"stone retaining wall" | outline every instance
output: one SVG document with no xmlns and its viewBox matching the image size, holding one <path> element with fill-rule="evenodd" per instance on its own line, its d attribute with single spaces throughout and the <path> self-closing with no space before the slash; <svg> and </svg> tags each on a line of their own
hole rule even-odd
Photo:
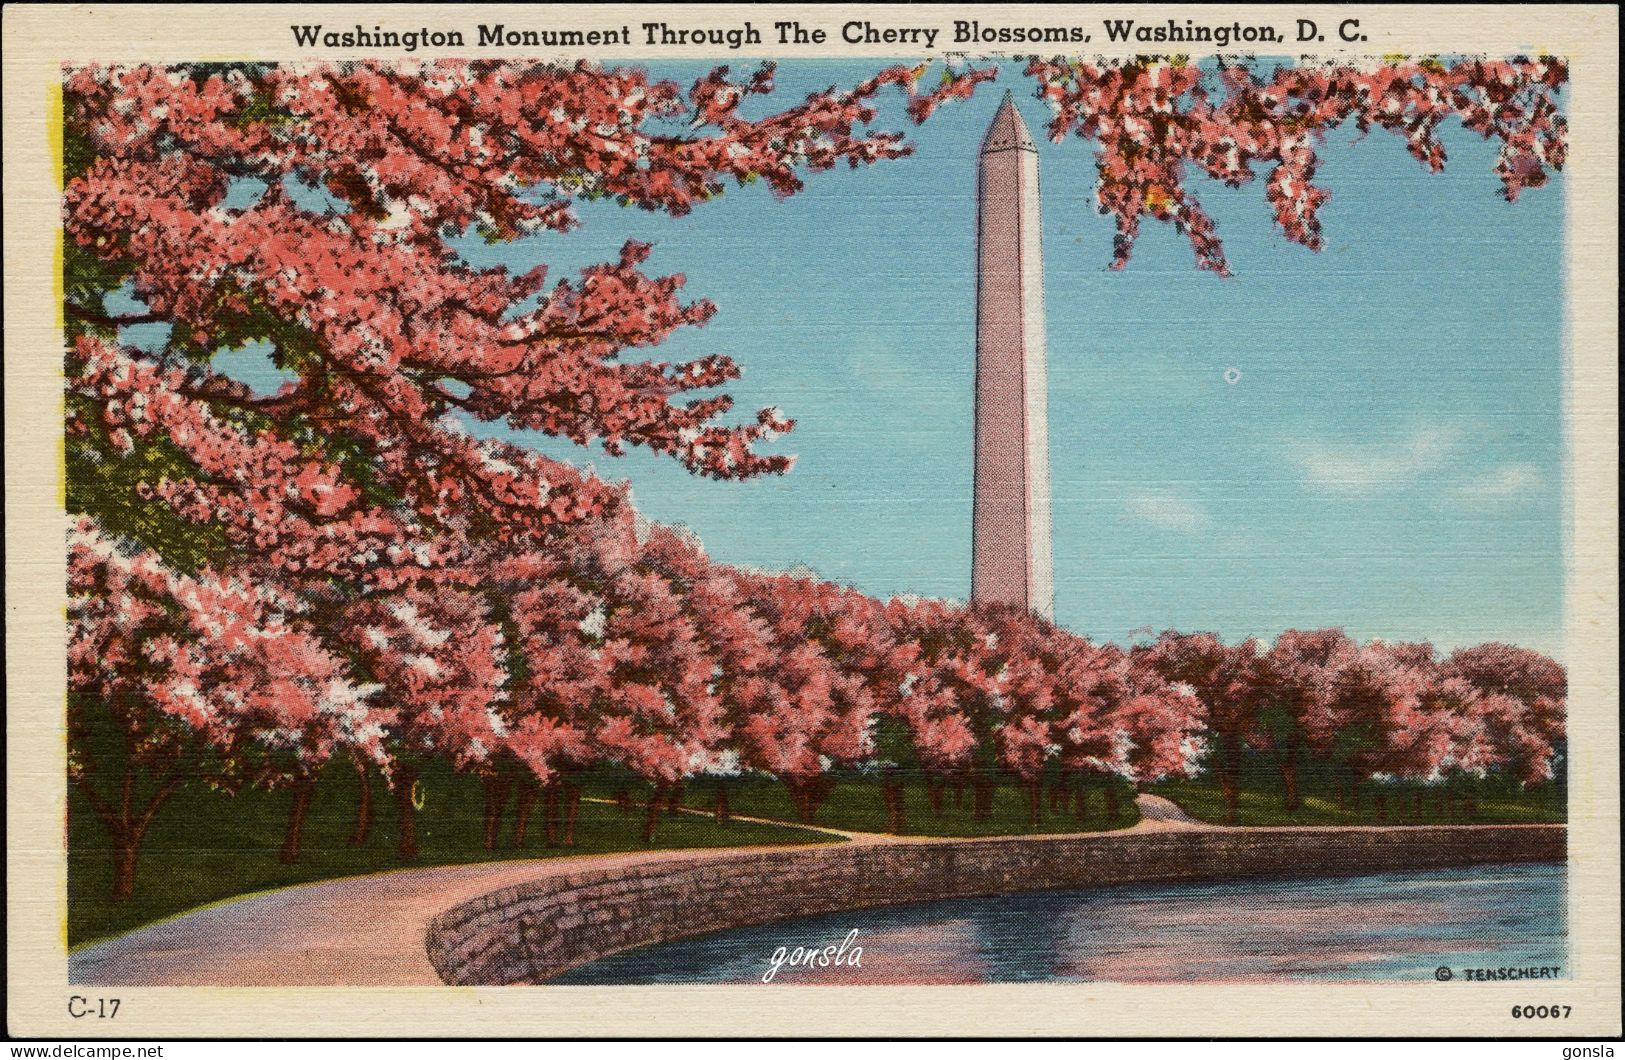
<svg viewBox="0 0 1625 1060">
<path fill-rule="evenodd" d="M 1188 881 L 1263 876 L 1350 874 L 1517 861 L 1564 861 L 1566 828 L 1555 826 L 1429 826 L 1382 828 L 1198 829 L 1066 836 L 857 844 L 780 849 L 719 850 L 711 857 L 560 874 L 491 893 L 443 912 L 430 924 L 426 939 L 429 959 L 444 981 L 455 984 L 537 983 L 601 957 L 638 946 L 805 915 L 929 900 L 1139 882 Z"/>
</svg>

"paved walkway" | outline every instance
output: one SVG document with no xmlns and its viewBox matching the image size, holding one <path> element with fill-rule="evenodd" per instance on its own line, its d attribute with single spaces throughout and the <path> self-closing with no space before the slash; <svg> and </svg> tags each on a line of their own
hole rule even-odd
<svg viewBox="0 0 1625 1060">
<path fill-rule="evenodd" d="M 424 942 L 427 924 L 441 912 L 490 891 L 584 868 L 596 869 L 743 854 L 763 847 L 652 851 L 400 870 L 294 886 L 230 901 L 173 917 L 70 954 L 68 979 L 75 984 L 160 985 L 438 985 L 441 981 L 427 959 Z M 1137 800 L 1143 819 L 1131 831 L 1213 827 L 1193 821 L 1171 801 L 1143 794 Z M 820 829 L 861 844 L 941 842 L 937 839 Z"/>
<path fill-rule="evenodd" d="M 1136 797 L 1136 803 L 1141 815 L 1141 824 L 1154 824 L 1162 828 L 1214 828 L 1219 826 L 1199 821 L 1191 817 L 1177 804 L 1164 797 L 1147 794 L 1141 794 Z"/>
</svg>

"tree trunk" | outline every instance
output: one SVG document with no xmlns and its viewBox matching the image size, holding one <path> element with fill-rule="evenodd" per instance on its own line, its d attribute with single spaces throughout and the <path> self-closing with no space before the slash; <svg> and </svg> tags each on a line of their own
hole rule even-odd
<svg viewBox="0 0 1625 1060">
<path fill-rule="evenodd" d="M 887 831 L 895 835 L 903 835 L 906 830 L 906 820 L 903 784 L 887 779 L 883 784 L 882 791 L 886 809 Z"/>
<path fill-rule="evenodd" d="M 1119 798 L 1116 786 L 1109 781 L 1103 793 L 1107 823 L 1112 825 L 1118 821 L 1120 809 Z"/>
<path fill-rule="evenodd" d="M 623 786 L 615 793 L 614 800 L 617 806 L 622 813 L 632 813 L 635 809 L 635 802 L 629 789 Z"/>
<path fill-rule="evenodd" d="M 1281 761 L 1279 767 L 1283 784 L 1283 801 L 1284 809 L 1289 812 L 1295 812 L 1300 808 L 1301 800 L 1299 792 L 1296 762 L 1289 758 Z"/>
<path fill-rule="evenodd" d="M 1379 790 L 1374 796 L 1376 820 L 1380 823 L 1386 823 L 1387 817 L 1387 802 L 1385 794 Z"/>
<path fill-rule="evenodd" d="M 183 766 L 178 766 L 159 782 L 155 791 L 144 807 L 137 809 L 134 799 L 136 775 L 127 763 L 122 779 L 119 801 L 117 808 L 105 798 L 84 778 L 76 779 L 76 784 L 109 835 L 113 848 L 113 873 L 112 898 L 115 903 L 127 900 L 133 895 L 137 859 L 141 842 L 156 813 L 187 776 Z M 126 754 L 134 754 L 127 741 Z"/>
<path fill-rule="evenodd" d="M 559 805 L 560 783 L 556 778 L 549 781 L 544 790 L 543 810 L 544 822 L 545 846 L 549 848 L 557 847 L 559 841 L 560 825 Z"/>
<path fill-rule="evenodd" d="M 983 821 L 991 819 L 994 799 L 995 785 L 991 778 L 979 774 L 972 780 L 973 798 L 973 820 Z"/>
<path fill-rule="evenodd" d="M 1216 771 L 1224 802 L 1224 824 L 1233 825 L 1237 824 L 1239 813 L 1239 782 L 1242 750 L 1240 738 L 1236 736 L 1228 736 L 1222 742 L 1222 756 Z"/>
<path fill-rule="evenodd" d="M 832 793 L 835 783 L 833 777 L 826 773 L 817 776 L 809 783 L 809 802 L 807 823 L 812 823 L 821 807 Z"/>
<path fill-rule="evenodd" d="M 114 857 L 113 862 L 114 872 L 112 898 L 115 903 L 124 902 L 133 896 L 139 842 L 128 836 L 117 836 L 114 841 Z"/>
<path fill-rule="evenodd" d="M 811 782 L 797 779 L 786 781 L 797 815 L 797 819 L 802 823 L 813 823 L 816 809 L 814 801 L 814 795 Z"/>
<path fill-rule="evenodd" d="M 657 784 L 650 796 L 647 804 L 644 825 L 642 835 L 643 842 L 647 845 L 652 845 L 655 837 L 661 805 L 661 796 L 663 792 L 663 785 Z"/>
<path fill-rule="evenodd" d="M 784 786 L 792 806 L 792 817 L 800 818 L 800 803 L 796 785 L 792 778 L 780 776 L 778 779 Z"/>
<path fill-rule="evenodd" d="M 512 785 L 511 778 L 500 774 L 490 775 L 483 778 L 484 796 L 484 820 L 483 841 L 485 850 L 494 851 L 497 846 L 501 816 L 509 797 Z"/>
<path fill-rule="evenodd" d="M 1040 826 L 1042 791 L 1042 780 L 1031 780 L 1026 782 L 1029 808 L 1029 828 L 1035 830 Z"/>
<path fill-rule="evenodd" d="M 313 774 L 295 777 L 292 786 L 293 800 L 285 831 L 285 837 L 279 853 L 279 862 L 290 865 L 300 862 L 302 834 L 308 810 L 314 794 L 317 779 Z"/>
<path fill-rule="evenodd" d="M 413 790 L 418 780 L 418 773 L 413 767 L 399 766 L 396 771 L 394 787 L 397 812 L 398 840 L 396 854 L 396 860 L 413 860 L 419 855 L 415 818 L 415 807 L 413 801 Z"/>
<path fill-rule="evenodd" d="M 729 795 L 726 783 L 719 781 L 717 785 L 714 810 L 715 823 L 726 826 L 730 821 Z"/>
<path fill-rule="evenodd" d="M 666 803 L 666 813 L 674 815 L 681 811 L 684 792 L 684 785 L 682 781 L 678 781 L 670 786 Z"/>
<path fill-rule="evenodd" d="M 525 847 L 529 821 L 540 793 L 539 786 L 533 779 L 528 779 L 520 785 L 516 801 L 516 820 L 511 845 L 516 849 Z"/>
<path fill-rule="evenodd" d="M 359 754 L 352 751 L 351 756 L 357 775 L 359 796 L 355 825 L 347 841 L 347 845 L 357 847 L 365 845 L 370 835 L 373 815 L 372 790 L 370 784 L 370 776 L 367 763 Z"/>
<path fill-rule="evenodd" d="M 581 790 L 577 785 L 566 783 L 566 793 L 562 842 L 564 847 L 573 847 L 575 843 L 575 832 L 581 798 Z"/>
<path fill-rule="evenodd" d="M 1088 814 L 1088 789 L 1084 780 L 1080 777 L 1075 794 L 1076 801 L 1075 806 L 1076 820 L 1081 823 L 1086 821 Z"/>
<path fill-rule="evenodd" d="M 963 804 L 963 798 L 965 791 L 965 783 L 963 778 L 957 778 L 953 783 L 952 787 L 954 798 L 954 804 L 956 809 L 962 808 Z"/>
<path fill-rule="evenodd" d="M 926 788 L 928 800 L 933 816 L 937 818 L 943 817 L 945 812 L 945 787 L 940 777 L 929 776 L 926 779 Z"/>
</svg>

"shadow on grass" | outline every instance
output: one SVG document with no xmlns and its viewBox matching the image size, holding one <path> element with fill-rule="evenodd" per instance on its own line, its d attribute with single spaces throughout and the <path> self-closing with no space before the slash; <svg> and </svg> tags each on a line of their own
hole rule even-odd
<svg viewBox="0 0 1625 1060">
<path fill-rule="evenodd" d="M 925 783 L 912 779 L 904 783 L 904 835 L 956 838 L 1105 831 L 1130 827 L 1140 820 L 1130 784 L 1114 781 L 1115 813 L 1109 813 L 1105 789 L 1095 786 L 1086 795 L 1084 816 L 1079 817 L 1071 788 L 1066 805 L 1052 804 L 1050 788 L 1041 792 L 1039 826 L 1031 827 L 1028 792 L 1007 779 L 995 786 L 990 815 L 978 821 L 972 811 L 974 796 L 968 785 L 956 795 L 951 789 L 944 792 L 940 816 L 933 810 Z M 871 776 L 841 774 L 809 824 L 851 831 L 883 833 L 889 830 L 881 781 Z M 767 778 L 747 778 L 727 781 L 729 808 L 735 814 L 793 823 L 799 818 L 787 787 Z M 702 779 L 685 787 L 683 804 L 700 810 L 715 806 L 716 782 Z"/>
<path fill-rule="evenodd" d="M 133 897 L 122 903 L 112 902 L 112 854 L 104 829 L 76 792 L 69 797 L 68 942 L 74 947 L 224 899 L 295 884 L 396 869 L 642 850 L 642 814 L 591 801 L 582 801 L 573 848 L 545 847 L 538 809 L 524 848 L 512 847 L 512 802 L 496 851 L 483 847 L 483 790 L 478 778 L 448 772 L 426 772 L 422 782 L 423 807 L 417 818 L 421 855 L 411 863 L 395 860 L 395 824 L 392 803 L 381 777 L 371 778 L 376 817 L 367 843 L 349 847 L 359 792 L 357 775 L 346 762 L 329 767 L 319 783 L 307 820 L 300 863 L 286 866 L 277 860 L 292 796 L 289 792 L 248 791 L 232 797 L 200 786 L 181 790 L 159 811 L 142 846 Z M 662 814 L 653 849 L 812 844 L 839 841 L 839 837 L 800 828 L 735 821 L 723 827 L 700 815 Z"/>
<path fill-rule="evenodd" d="M 1236 824 L 1243 826 L 1278 826 L 1563 823 L 1566 819 L 1566 791 L 1562 785 L 1550 782 L 1523 789 L 1513 783 L 1460 779 L 1444 785 L 1368 782 L 1352 785 L 1340 799 L 1335 785 L 1310 773 L 1301 789 L 1301 804 L 1294 810 L 1286 810 L 1279 776 L 1261 767 L 1244 771 Z M 1208 775 L 1163 781 L 1146 787 L 1146 792 L 1170 799 L 1196 819 L 1214 823 L 1224 822 L 1224 799 L 1218 786 Z"/>
</svg>

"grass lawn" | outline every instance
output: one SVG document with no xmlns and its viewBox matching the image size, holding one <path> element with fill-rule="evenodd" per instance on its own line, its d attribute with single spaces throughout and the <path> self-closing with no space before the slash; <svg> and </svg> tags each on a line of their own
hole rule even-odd
<svg viewBox="0 0 1625 1060">
<path fill-rule="evenodd" d="M 510 849 L 514 801 L 509 801 L 499 849 L 487 852 L 482 843 L 483 790 L 478 778 L 425 770 L 423 810 L 418 814 L 419 858 L 410 864 L 395 861 L 394 801 L 380 777 L 373 777 L 375 820 L 368 844 L 348 847 L 359 787 L 349 762 L 333 765 L 319 783 L 305 826 L 301 863 L 287 866 L 277 861 L 292 795 L 288 792 L 249 791 L 232 797 L 200 787 L 181 790 L 160 809 L 142 846 L 133 897 L 122 903 L 111 902 L 112 858 L 104 828 L 76 791 L 69 796 L 68 941 L 73 947 L 220 899 L 297 883 L 405 867 L 646 849 L 641 840 L 642 814 L 584 800 L 580 807 L 574 848 L 545 848 L 539 803 L 533 817 L 525 849 Z M 654 845 L 659 849 L 832 842 L 834 837 L 804 829 L 736 822 L 722 828 L 701 815 L 662 815 Z M 632 788 L 641 801 L 647 789 Z M 603 794 L 594 783 L 588 795 Z"/>
<path fill-rule="evenodd" d="M 1237 824 L 1259 826 L 1302 825 L 1478 823 L 1558 823 L 1566 820 L 1566 789 L 1558 783 L 1544 783 L 1528 789 L 1497 781 L 1453 780 L 1446 788 L 1456 802 L 1453 812 L 1441 813 L 1438 788 L 1415 784 L 1361 784 L 1351 791 L 1345 807 L 1339 810 L 1333 781 L 1312 768 L 1305 768 L 1300 779 L 1301 805 L 1292 813 L 1284 809 L 1280 776 L 1269 763 L 1250 757 L 1243 768 Z M 1173 779 L 1146 786 L 1146 792 L 1170 798 L 1196 819 L 1222 823 L 1225 807 L 1220 789 L 1210 773 L 1187 779 Z M 1385 814 L 1379 817 L 1375 800 L 1380 791 L 1385 799 Z M 1422 815 L 1414 816 L 1414 796 L 1422 794 Z M 1469 798 L 1475 804 L 1470 817 L 1462 803 Z"/>
<path fill-rule="evenodd" d="M 905 833 L 910 835 L 967 837 L 1108 830 L 1132 826 L 1139 818 L 1131 786 L 1119 783 L 1117 816 L 1108 819 L 1102 790 L 1089 791 L 1087 817 L 1080 822 L 1072 806 L 1051 810 L 1047 788 L 1042 796 L 1040 824 L 1036 829 L 1030 828 L 1027 790 L 1003 777 L 995 789 L 991 818 L 977 821 L 972 816 L 972 792 L 967 786 L 957 807 L 951 791 L 945 794 L 943 816 L 932 813 L 925 784 L 911 780 L 905 784 Z M 841 775 L 817 812 L 812 824 L 855 831 L 884 832 L 888 829 L 880 780 L 857 774 Z M 798 818 L 787 788 L 777 781 L 755 777 L 728 781 L 730 810 L 734 814 L 793 822 Z M 715 783 L 701 778 L 685 786 L 683 804 L 708 810 L 715 805 Z"/>
<path fill-rule="evenodd" d="M 586 798 L 580 805 L 574 848 L 545 848 L 539 803 L 523 850 L 512 848 L 513 801 L 507 806 L 499 849 L 487 852 L 482 843 L 483 789 L 479 779 L 442 769 L 424 770 L 418 827 L 421 856 L 410 864 L 395 860 L 394 801 L 380 777 L 372 777 L 375 823 L 365 846 L 347 846 L 358 798 L 357 778 L 348 763 L 335 763 L 321 780 L 307 818 L 301 863 L 283 866 L 278 859 L 292 793 L 251 791 L 231 797 L 202 787 L 183 788 L 160 810 L 142 847 L 133 897 L 124 903 L 111 902 L 112 859 L 106 833 L 77 792 L 69 790 L 68 940 L 73 947 L 208 903 L 252 892 L 304 882 L 406 867 L 640 850 L 646 785 L 603 774 L 581 778 Z M 1086 817 L 1080 822 L 1071 804 L 1053 809 L 1045 788 L 1038 828 L 1030 828 L 1027 790 L 1001 776 L 988 820 L 974 820 L 969 786 L 958 803 L 947 791 L 941 817 L 932 812 L 924 783 L 912 778 L 905 785 L 905 834 L 956 837 L 1097 831 L 1129 827 L 1139 820 L 1131 786 L 1119 781 L 1116 816 L 1108 818 L 1102 789 L 1090 789 Z M 1388 814 L 1380 821 L 1375 812 L 1376 785 L 1361 785 L 1346 810 L 1337 809 L 1332 784 L 1308 768 L 1302 778 L 1302 805 L 1294 814 L 1283 810 L 1279 777 L 1267 762 L 1250 758 L 1243 770 L 1240 825 L 1438 823 L 1434 790 L 1425 789 L 1421 819 L 1411 817 L 1413 786 L 1385 786 Z M 786 823 L 715 822 L 707 815 L 662 813 L 654 846 L 659 849 L 832 842 L 832 836 L 795 827 L 796 813 L 787 788 L 775 780 L 753 777 L 728 781 L 731 813 Z M 1456 811 L 1446 822 L 1467 822 L 1461 800 L 1474 799 L 1473 823 L 1559 822 L 1566 819 L 1565 790 L 1551 783 L 1524 790 L 1505 784 L 1455 782 Z M 815 816 L 815 826 L 884 833 L 887 823 L 880 780 L 871 775 L 841 774 Z M 1223 798 L 1211 775 L 1151 784 L 1143 790 L 1169 798 L 1196 818 L 1217 822 L 1223 818 Z M 715 781 L 700 779 L 684 785 L 683 803 L 707 811 L 715 805 Z M 625 787 L 639 805 L 631 812 L 592 799 L 610 799 Z"/>
</svg>

